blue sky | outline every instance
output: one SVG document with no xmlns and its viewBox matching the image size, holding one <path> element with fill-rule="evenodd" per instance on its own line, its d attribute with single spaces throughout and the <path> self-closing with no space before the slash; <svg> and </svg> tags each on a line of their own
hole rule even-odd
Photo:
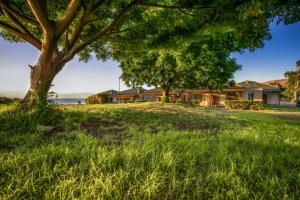
<svg viewBox="0 0 300 200">
<path fill-rule="evenodd" d="M 252 52 L 246 51 L 242 54 L 233 53 L 232 57 L 236 58 L 238 63 L 244 67 L 234 75 L 237 82 L 245 80 L 263 81 L 283 78 L 284 71 L 295 69 L 295 62 L 300 59 L 300 22 L 292 25 L 286 26 L 282 24 L 278 26 L 274 24 L 270 26 L 273 39 L 265 42 L 265 47 Z M 101 62 L 96 60 L 92 60 L 87 63 L 79 62 L 77 58 L 67 64 L 63 70 L 58 74 L 54 81 L 55 86 L 54 91 L 61 93 L 74 93 L 89 92 L 93 93 L 110 89 L 118 89 L 118 78 L 121 73 L 117 63 L 113 61 Z M 9 43 L 0 39 L 0 91 L 7 91 L 24 92 L 28 89 L 29 81 L 29 69 L 28 65 L 34 65 L 38 57 L 38 51 L 34 48 L 27 44 L 15 43 Z M 121 84 L 121 90 L 126 88 L 125 84 Z"/>
</svg>

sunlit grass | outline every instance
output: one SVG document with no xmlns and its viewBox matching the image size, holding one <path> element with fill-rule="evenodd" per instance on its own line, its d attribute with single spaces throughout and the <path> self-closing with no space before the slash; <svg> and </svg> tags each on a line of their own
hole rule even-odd
<svg viewBox="0 0 300 200">
<path fill-rule="evenodd" d="M 180 105 L 144 103 L 140 104 L 100 105 L 86 106 L 63 106 L 64 116 L 62 123 L 65 127 L 64 131 L 56 132 L 49 136 L 37 131 L 31 132 L 24 130 L 0 128 L 0 199 L 136 199 L 206 199 L 211 198 L 222 199 L 297 199 L 300 195 L 300 123 L 275 118 L 270 114 L 251 112 L 235 112 L 222 109 L 207 109 Z M 86 130 L 82 125 L 88 127 L 93 125 L 92 129 Z M 92 132 L 96 130 L 100 135 L 95 136 Z M 11 123 L 4 118 L 3 122 Z"/>
</svg>

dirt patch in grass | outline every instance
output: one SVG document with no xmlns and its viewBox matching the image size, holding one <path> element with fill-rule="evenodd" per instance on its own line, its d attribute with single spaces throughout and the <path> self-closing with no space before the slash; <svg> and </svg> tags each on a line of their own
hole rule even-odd
<svg viewBox="0 0 300 200">
<path fill-rule="evenodd" d="M 274 118 L 282 119 L 287 121 L 296 122 L 300 122 L 300 115 L 296 114 L 274 114 L 274 116 L 273 114 Z"/>
<path fill-rule="evenodd" d="M 11 146 L 6 144 L 0 144 L 0 151 L 11 151 L 14 147 Z"/>
<path fill-rule="evenodd" d="M 201 123 L 197 124 L 193 124 L 183 123 L 179 123 L 181 124 L 177 124 L 176 129 L 182 131 L 202 131 L 215 133 L 219 131 L 220 127 L 218 124 L 199 124 Z"/>
<path fill-rule="evenodd" d="M 81 128 L 85 130 L 90 134 L 96 136 L 114 135 L 118 137 L 118 138 L 122 138 L 126 136 L 126 131 L 129 125 L 132 125 L 138 128 L 138 130 L 142 132 L 146 130 L 150 131 L 151 133 L 156 134 L 161 131 L 167 131 L 169 128 L 163 124 L 153 124 L 149 121 L 146 122 L 137 120 L 133 122 L 134 121 L 123 121 L 120 119 L 111 119 L 107 118 L 103 119 L 95 117 L 89 119 L 85 122 L 81 124 Z M 168 123 L 174 128 L 178 131 L 197 131 L 215 133 L 219 132 L 220 128 L 220 124 L 202 123 L 198 123 L 179 122 L 175 123 Z"/>
<path fill-rule="evenodd" d="M 91 118 L 85 122 L 81 124 L 81 128 L 86 130 L 89 133 L 95 136 L 99 136 L 110 135 L 110 134 L 114 135 L 118 135 L 123 134 L 125 129 L 127 128 L 127 124 L 123 122 L 111 119 L 110 119 Z"/>
</svg>

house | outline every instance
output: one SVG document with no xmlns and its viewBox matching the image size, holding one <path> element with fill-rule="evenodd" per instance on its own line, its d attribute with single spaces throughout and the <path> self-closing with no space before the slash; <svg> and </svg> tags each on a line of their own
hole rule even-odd
<svg viewBox="0 0 300 200">
<path fill-rule="evenodd" d="M 157 101 L 161 101 L 161 98 L 163 95 L 161 88 L 153 88 L 155 89 L 146 90 L 141 94 L 141 98 L 142 97 L 144 101 L 154 102 Z M 177 100 L 175 99 L 179 98 L 179 93 L 175 91 L 170 91 L 169 95 L 169 99 L 172 101 L 173 100 Z"/>
<path fill-rule="evenodd" d="M 196 105 L 205 106 L 223 106 L 225 100 L 240 100 L 244 91 L 244 87 L 242 87 L 238 85 L 230 87 L 228 87 L 224 88 L 222 92 L 213 92 L 207 89 L 203 89 L 185 90 L 181 96 L 183 101 L 186 102 L 190 102 Z"/>
<path fill-rule="evenodd" d="M 229 86 L 225 87 L 222 91 L 211 91 L 207 89 L 202 89 L 184 90 L 180 92 L 176 91 L 171 91 L 169 97 L 171 101 L 180 100 L 184 102 L 191 103 L 202 106 L 224 106 L 225 100 L 246 100 L 261 101 L 266 104 L 278 105 L 280 102 L 280 95 L 281 89 L 276 85 L 271 85 L 248 80 L 243 82 L 238 83 L 233 86 Z M 162 94 L 162 90 L 160 88 L 156 88 L 148 90 L 141 88 L 134 88 L 118 92 L 113 90 L 111 90 L 93 95 L 87 98 L 87 103 L 106 103 L 105 98 L 110 100 L 107 102 L 118 103 L 127 102 L 142 101 L 146 101 L 150 102 L 157 101 L 161 101 Z"/>
<path fill-rule="evenodd" d="M 239 85 L 243 87 L 244 87 L 244 91 L 242 94 L 242 99 L 246 100 L 250 100 L 263 101 L 264 104 L 277 105 L 281 104 L 280 103 L 280 96 L 281 90 L 278 86 L 274 85 L 271 85 L 248 80 L 237 84 Z"/>
<path fill-rule="evenodd" d="M 119 93 L 115 90 L 109 90 L 107 91 L 106 91 L 92 95 L 87 98 L 85 100 L 87 104 L 93 104 L 110 103 L 116 103 L 117 101 L 116 95 Z"/>
<path fill-rule="evenodd" d="M 130 89 L 118 92 L 118 95 L 117 93 L 116 98 L 117 102 L 128 102 L 139 101 L 143 101 L 142 95 L 141 94 L 146 91 L 145 89 L 141 88 L 133 88 L 131 89 Z"/>
<path fill-rule="evenodd" d="M 220 92 L 212 92 L 206 89 L 186 90 L 182 95 L 182 99 L 186 102 L 191 102 L 197 105 L 204 106 L 223 106 L 225 100 L 244 100 L 263 101 L 264 104 L 278 105 L 280 102 L 280 94 L 281 90 L 278 86 L 270 85 L 248 80 L 243 82 L 238 83 L 234 86 L 226 87 Z"/>
</svg>

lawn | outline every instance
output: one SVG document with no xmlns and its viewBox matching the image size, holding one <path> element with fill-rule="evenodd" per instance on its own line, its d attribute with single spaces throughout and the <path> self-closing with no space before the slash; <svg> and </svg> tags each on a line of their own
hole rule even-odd
<svg viewBox="0 0 300 200">
<path fill-rule="evenodd" d="M 60 106 L 59 110 L 63 113 L 63 120 L 59 121 L 60 127 L 47 134 L 37 128 L 35 113 L 12 115 L 4 114 L 14 107 L 0 106 L 0 199 L 188 199 L 300 199 L 300 120 L 298 112 L 293 113 L 294 119 L 289 119 L 290 112 L 286 113 L 269 110 L 264 112 L 230 111 L 220 108 L 202 108 L 172 104 L 150 103 L 132 103 L 134 104 Z"/>
<path fill-rule="evenodd" d="M 286 106 L 265 106 L 265 110 L 279 111 L 290 112 L 300 112 L 300 107 Z"/>
</svg>

